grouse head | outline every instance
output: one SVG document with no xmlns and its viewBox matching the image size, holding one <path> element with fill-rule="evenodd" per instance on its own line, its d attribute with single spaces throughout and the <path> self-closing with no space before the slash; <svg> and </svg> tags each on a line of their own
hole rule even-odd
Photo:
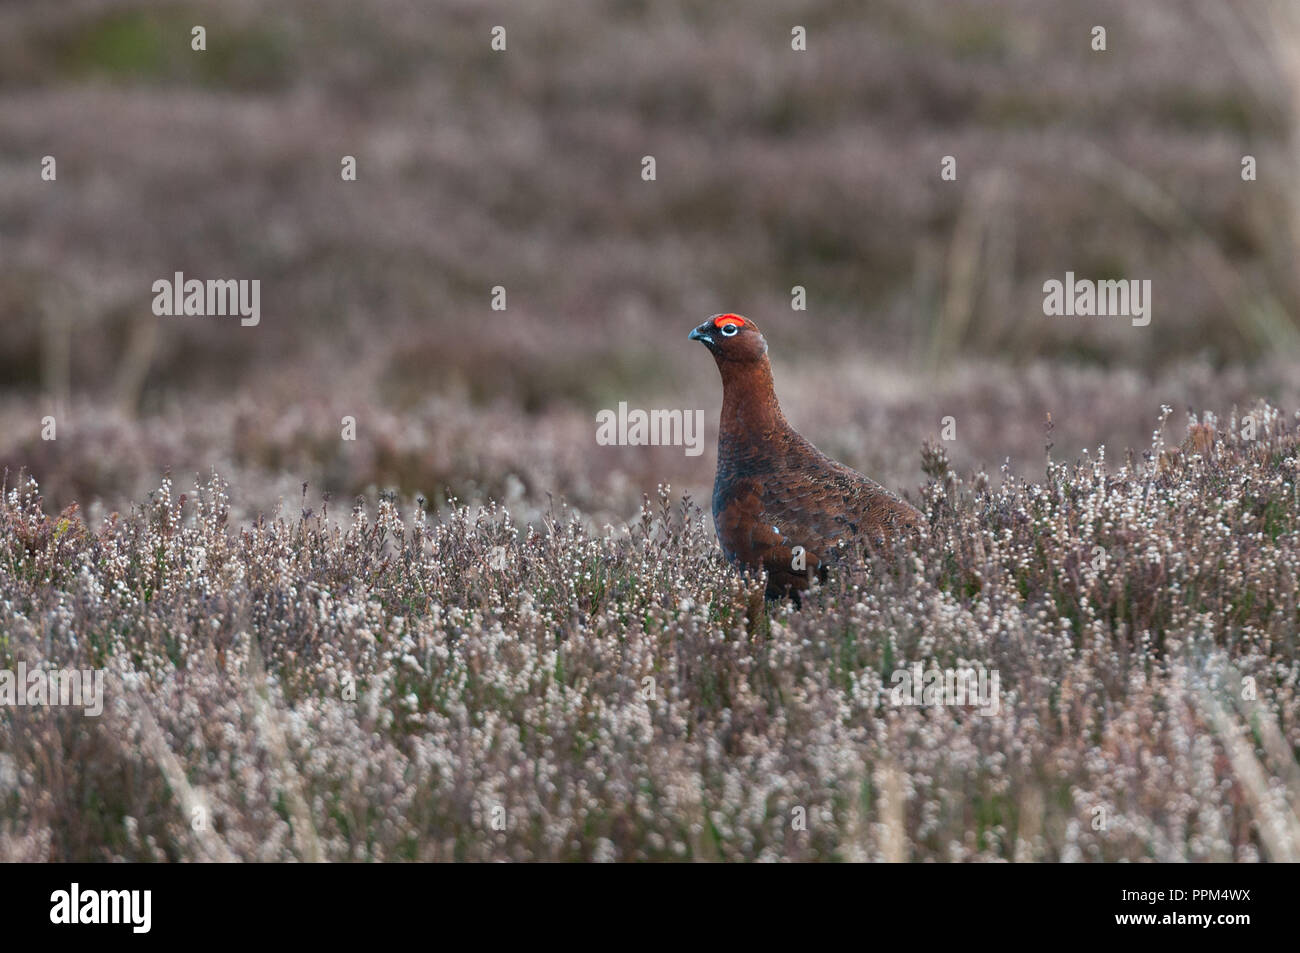
<svg viewBox="0 0 1300 953">
<path fill-rule="evenodd" d="M 711 352 L 721 369 L 729 365 L 766 363 L 767 344 L 761 332 L 753 322 L 739 315 L 727 313 L 713 316 L 690 333 L 690 339 L 701 341 Z"/>
</svg>

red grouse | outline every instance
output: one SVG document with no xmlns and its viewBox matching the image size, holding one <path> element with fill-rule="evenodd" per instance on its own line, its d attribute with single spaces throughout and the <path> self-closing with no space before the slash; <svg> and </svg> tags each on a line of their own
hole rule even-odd
<svg viewBox="0 0 1300 953">
<path fill-rule="evenodd" d="M 768 572 L 767 597 L 795 596 L 809 586 L 813 574 L 823 578 L 828 564 L 856 549 L 863 551 L 888 545 L 904 533 L 917 530 L 925 523 L 920 512 L 860 473 L 825 456 L 788 424 L 777 401 L 765 338 L 752 321 L 731 313 L 713 317 L 690 333 L 690 339 L 701 341 L 712 353 L 721 374 L 723 386 L 717 469 L 711 510 L 724 556 L 743 569 Z"/>
</svg>

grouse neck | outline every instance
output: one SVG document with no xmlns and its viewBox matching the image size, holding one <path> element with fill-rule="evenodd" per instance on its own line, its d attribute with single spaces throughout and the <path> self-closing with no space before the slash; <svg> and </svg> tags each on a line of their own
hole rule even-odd
<svg viewBox="0 0 1300 953">
<path fill-rule="evenodd" d="M 776 397 L 770 363 L 765 356 L 762 361 L 749 363 L 719 362 L 723 385 L 723 401 L 720 422 L 720 442 L 725 445 L 736 440 L 750 439 L 759 434 L 768 434 L 788 427 Z"/>
</svg>

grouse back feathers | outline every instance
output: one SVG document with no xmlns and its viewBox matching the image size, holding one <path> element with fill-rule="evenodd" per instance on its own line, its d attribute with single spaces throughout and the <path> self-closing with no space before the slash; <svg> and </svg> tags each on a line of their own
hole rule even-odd
<svg viewBox="0 0 1300 953">
<path fill-rule="evenodd" d="M 743 569 L 767 571 L 767 596 L 773 598 L 807 589 L 813 575 L 824 577 L 827 566 L 856 549 L 861 552 L 884 546 L 924 525 L 923 514 L 868 478 L 820 452 L 788 424 L 776 399 L 766 340 L 753 322 L 735 314 L 720 314 L 691 331 L 690 338 L 702 342 L 714 356 L 723 381 L 717 469 L 711 510 L 724 556 Z"/>
</svg>

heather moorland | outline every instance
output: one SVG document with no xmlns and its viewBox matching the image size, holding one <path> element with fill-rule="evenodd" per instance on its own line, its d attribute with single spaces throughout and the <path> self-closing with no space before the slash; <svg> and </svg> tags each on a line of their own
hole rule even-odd
<svg viewBox="0 0 1300 953">
<path fill-rule="evenodd" d="M 882 0 L 873 4 L 471 3 L 71 1 L 0 9 L 0 860 L 539 860 L 1300 861 L 1300 283 L 1300 13 L 1287 3 Z M 923 541 L 834 574 L 795 609 L 723 561 L 709 515 L 720 390 L 714 362 L 686 332 L 721 310 L 762 323 L 786 415 L 823 450 L 902 494 L 927 516 Z M 260 320 L 155 314 L 152 283 L 176 275 L 260 280 Z M 1066 276 L 1150 282 L 1150 318 L 1044 314 L 1044 282 Z M 703 449 L 599 444 L 597 415 L 620 407 L 704 411 Z M 103 711 L 6 699 L 5 672 L 102 671 Z M 896 692 L 900 676 L 981 674 L 994 698 L 961 703 Z"/>
</svg>

